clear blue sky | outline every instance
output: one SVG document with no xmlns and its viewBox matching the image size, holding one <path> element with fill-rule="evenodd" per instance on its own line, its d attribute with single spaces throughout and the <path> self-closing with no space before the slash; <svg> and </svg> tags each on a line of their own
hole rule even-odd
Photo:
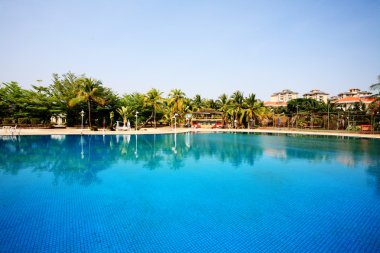
<svg viewBox="0 0 380 253">
<path fill-rule="evenodd" d="M 168 93 L 173 88 L 180 88 L 190 97 L 200 93 L 202 97 L 215 98 L 222 93 L 230 94 L 235 90 L 241 90 L 246 95 L 256 93 L 258 98 L 267 101 L 272 93 L 289 88 L 302 94 L 316 87 L 333 95 L 352 87 L 368 90 L 380 74 L 380 1 L 370 0 L 345 1 L 323 0 L 276 1 L 234 0 L 227 1 L 219 0 L 152 0 L 120 1 L 106 0 L 102 1 L 44 0 L 0 0 L 0 82 L 17 81 L 24 87 L 28 88 L 40 78 L 45 86 L 50 84 L 52 73 L 62 74 L 70 71 L 99 79 L 121 95 L 132 91 L 145 92 L 153 87 Z"/>
</svg>

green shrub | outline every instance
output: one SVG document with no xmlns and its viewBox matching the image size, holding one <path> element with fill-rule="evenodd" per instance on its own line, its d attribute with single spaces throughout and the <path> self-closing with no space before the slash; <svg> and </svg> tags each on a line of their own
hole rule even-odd
<svg viewBox="0 0 380 253">
<path fill-rule="evenodd" d="M 13 118 L 4 118 L 3 121 L 3 125 L 6 125 L 13 124 Z"/>
<path fill-rule="evenodd" d="M 307 127 L 308 124 L 307 124 L 306 120 L 302 119 L 301 119 L 299 120 L 298 121 L 298 127 L 303 128 Z"/>
<path fill-rule="evenodd" d="M 18 124 L 23 125 L 28 124 L 28 118 L 19 118 L 18 120 Z"/>
<path fill-rule="evenodd" d="M 31 118 L 30 121 L 32 125 L 37 125 L 41 123 L 41 119 L 37 118 Z"/>
<path fill-rule="evenodd" d="M 323 120 L 319 118 L 313 118 L 312 122 L 313 126 L 322 126 L 323 122 Z"/>
<path fill-rule="evenodd" d="M 346 130 L 351 131 L 360 131 L 361 129 L 361 127 L 359 126 L 348 126 L 346 129 Z"/>
</svg>

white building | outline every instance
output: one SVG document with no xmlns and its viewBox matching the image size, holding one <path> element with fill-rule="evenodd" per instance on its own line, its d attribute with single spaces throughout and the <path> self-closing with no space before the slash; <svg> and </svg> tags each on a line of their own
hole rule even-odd
<svg viewBox="0 0 380 253">
<path fill-rule="evenodd" d="M 310 99 L 314 99 L 321 102 L 327 103 L 329 94 L 321 91 L 317 89 L 314 89 L 309 92 L 304 94 L 303 97 L 306 98 Z"/>
<path fill-rule="evenodd" d="M 274 93 L 271 96 L 271 102 L 287 102 L 293 99 L 299 98 L 298 97 L 298 93 L 296 92 L 294 92 L 288 89 L 286 89 L 280 92 Z"/>
</svg>

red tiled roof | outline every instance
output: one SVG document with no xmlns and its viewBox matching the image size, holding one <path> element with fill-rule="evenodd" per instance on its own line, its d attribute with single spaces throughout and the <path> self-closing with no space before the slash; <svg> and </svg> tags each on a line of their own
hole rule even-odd
<svg viewBox="0 0 380 253">
<path fill-rule="evenodd" d="M 360 102 L 367 103 L 371 103 L 376 100 L 374 99 L 376 98 L 367 98 L 351 97 L 346 97 L 344 98 L 339 99 L 334 103 L 341 104 L 353 103 Z"/>
<path fill-rule="evenodd" d="M 365 103 L 371 103 L 375 101 L 377 99 L 375 98 L 362 98 L 362 102 Z"/>
</svg>

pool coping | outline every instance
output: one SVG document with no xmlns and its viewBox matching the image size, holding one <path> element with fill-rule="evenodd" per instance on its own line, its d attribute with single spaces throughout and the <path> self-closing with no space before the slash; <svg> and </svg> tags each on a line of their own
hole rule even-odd
<svg viewBox="0 0 380 253">
<path fill-rule="evenodd" d="M 167 127 L 163 128 L 144 128 L 137 131 L 133 130 L 129 131 L 113 131 L 100 129 L 99 131 L 91 131 L 88 129 L 67 128 L 57 129 L 17 129 L 12 131 L 0 129 L 0 136 L 21 135 L 92 135 L 105 135 L 148 134 L 162 134 L 185 133 L 189 132 L 194 133 L 254 133 L 277 134 L 291 134 L 304 135 L 327 136 L 350 137 L 376 139 L 380 139 L 380 134 L 368 134 L 349 132 L 343 132 L 323 131 L 319 130 L 313 131 L 308 130 L 292 129 L 261 128 L 255 129 L 210 129 L 202 128 L 198 129 L 188 128 L 180 128 L 174 129 Z"/>
</svg>

